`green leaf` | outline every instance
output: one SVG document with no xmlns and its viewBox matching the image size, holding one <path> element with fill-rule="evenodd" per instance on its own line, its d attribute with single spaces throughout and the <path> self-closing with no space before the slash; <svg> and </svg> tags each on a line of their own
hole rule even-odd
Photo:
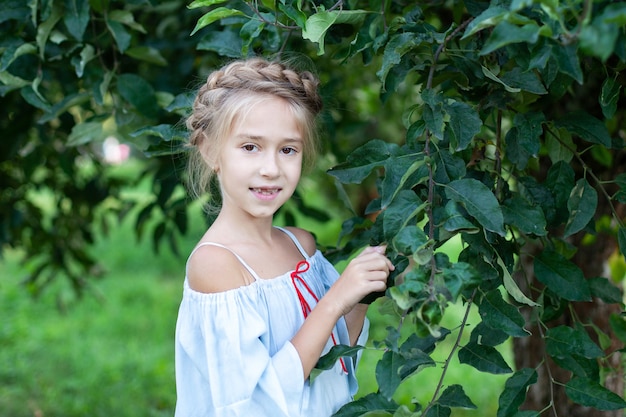
<svg viewBox="0 0 626 417">
<path fill-rule="evenodd" d="M 419 44 L 422 39 L 419 35 L 412 32 L 405 32 L 392 36 L 385 46 L 381 68 L 376 74 L 381 82 L 383 91 L 386 91 L 386 82 L 388 74 L 401 62 L 403 56 L 409 52 Z"/>
<path fill-rule="evenodd" d="M 72 63 L 74 64 L 76 75 L 80 78 L 82 78 L 84 71 L 85 67 L 95 56 L 95 50 L 93 46 L 87 43 L 82 50 L 78 59 L 75 57 L 72 58 Z"/>
<path fill-rule="evenodd" d="M 41 124 L 46 123 L 58 117 L 72 107 L 87 102 L 91 98 L 89 94 L 85 93 L 81 93 L 79 94 L 71 94 L 64 97 L 61 101 L 54 104 L 49 110 L 49 112 L 45 113 L 37 122 Z"/>
<path fill-rule="evenodd" d="M 507 85 L 511 86 L 513 88 L 518 88 L 524 91 L 539 95 L 547 94 L 547 91 L 537 74 L 533 71 L 527 71 L 515 66 L 514 68 L 509 71 L 504 73 L 501 77 L 501 81 Z"/>
<path fill-rule="evenodd" d="M 444 406 L 449 407 L 461 408 L 470 409 L 476 409 L 476 406 L 466 394 L 462 386 L 457 384 L 453 384 L 445 389 L 445 390 L 438 399 L 438 403 Z"/>
<path fill-rule="evenodd" d="M 182 141 L 186 139 L 187 135 L 186 131 L 171 125 L 165 124 L 160 124 L 162 125 L 150 126 L 139 129 L 131 134 L 132 137 L 139 137 L 143 135 L 153 135 L 158 137 L 167 142 L 179 140 Z"/>
<path fill-rule="evenodd" d="M 442 271 L 447 290 L 450 292 L 451 300 L 456 301 L 461 292 L 468 288 L 477 287 L 481 282 L 481 277 L 473 266 L 465 262 L 455 262 L 449 267 L 442 268 Z"/>
<path fill-rule="evenodd" d="M 389 241 L 421 211 L 426 207 L 426 203 L 422 202 L 414 191 L 410 190 L 402 190 L 385 210 L 382 214 L 383 218 L 383 228 L 385 241 Z"/>
<path fill-rule="evenodd" d="M 51 13 L 45 21 L 37 26 L 37 30 L 36 41 L 39 51 L 40 60 L 44 60 L 46 47 L 46 44 L 49 38 L 50 34 L 58 22 L 62 17 L 62 12 L 55 2 L 55 4 Z"/>
<path fill-rule="evenodd" d="M 424 231 L 415 225 L 411 225 L 403 228 L 393 237 L 392 244 L 393 248 L 399 253 L 409 256 L 426 246 L 429 241 L 428 237 L 424 232 Z"/>
<path fill-rule="evenodd" d="M 602 113 L 606 119 L 610 119 L 614 116 L 617 109 L 617 105 L 621 90 L 622 86 L 621 84 L 617 82 L 615 78 L 606 78 L 602 86 L 601 93 L 599 97 L 599 103 L 602 109 Z"/>
<path fill-rule="evenodd" d="M 626 408 L 626 402 L 618 395 L 602 386 L 595 381 L 584 378 L 573 378 L 566 384 L 565 389 L 567 396 L 575 402 L 584 406 L 592 407 L 599 410 L 617 410 Z"/>
<path fill-rule="evenodd" d="M 572 149 L 577 149 L 573 142 L 571 135 L 566 129 L 556 129 L 553 134 L 545 136 L 545 145 L 552 163 L 556 163 L 562 161 L 568 163 L 572 160 L 573 156 Z"/>
<path fill-rule="evenodd" d="M 486 28 L 494 26 L 503 20 L 509 12 L 507 9 L 501 6 L 494 6 L 492 3 L 487 9 L 473 19 L 467 27 L 462 38 L 464 39 Z"/>
<path fill-rule="evenodd" d="M 359 25 L 363 20 L 365 16 L 368 12 L 360 10 L 333 10 L 331 11 L 320 11 L 310 16 L 306 21 L 304 29 L 302 31 L 302 37 L 318 44 L 318 55 L 324 55 L 325 43 L 324 39 L 327 32 L 333 24 L 352 24 Z"/>
<path fill-rule="evenodd" d="M 451 409 L 438 403 L 434 403 L 430 409 L 422 416 L 425 417 L 450 417 L 451 415 Z"/>
<path fill-rule="evenodd" d="M 554 122 L 555 126 L 558 128 L 564 128 L 573 134 L 591 143 L 599 144 L 611 149 L 611 143 L 612 143 L 610 135 L 604 123 L 596 118 L 585 112 L 574 112 Z"/>
<path fill-rule="evenodd" d="M 453 232 L 462 231 L 466 233 L 476 233 L 481 229 L 464 216 L 465 212 L 460 205 L 453 201 L 449 201 L 445 207 L 445 221 L 443 226 L 446 231 Z"/>
<path fill-rule="evenodd" d="M 133 58 L 147 62 L 155 65 L 162 66 L 167 66 L 168 64 L 167 60 L 165 59 L 157 49 L 151 47 L 143 46 L 139 46 L 137 47 L 132 47 L 126 50 L 125 54 Z"/>
<path fill-rule="evenodd" d="M 588 283 L 586 281 L 580 268 L 558 253 L 548 249 L 539 254 L 534 260 L 534 272 L 538 280 L 549 287 L 554 293 L 567 300 L 574 301 L 591 301 L 591 296 Z"/>
<path fill-rule="evenodd" d="M 20 91 L 21 94 L 25 101 L 31 105 L 42 110 L 47 113 L 51 111 L 51 105 L 46 101 L 42 100 L 40 96 L 35 93 L 31 86 L 24 86 Z M 0 74 L 0 81 L 2 78 Z"/>
<path fill-rule="evenodd" d="M 134 30 L 143 34 L 147 33 L 144 27 L 140 24 L 135 21 L 134 16 L 130 11 L 124 10 L 113 10 L 108 14 L 108 18 L 112 21 L 118 22 Z"/>
<path fill-rule="evenodd" d="M 471 333 L 470 337 L 470 341 L 478 343 L 482 345 L 492 346 L 494 347 L 500 345 L 506 341 L 510 339 L 510 336 L 501 330 L 492 328 L 487 325 L 483 322 L 479 322 L 474 328 Z"/>
<path fill-rule="evenodd" d="M 431 89 L 425 89 L 421 95 L 424 105 L 422 109 L 422 117 L 426 125 L 426 127 L 435 138 L 443 139 L 445 114 L 443 106 L 443 98 L 440 92 L 438 93 Z"/>
<path fill-rule="evenodd" d="M 457 151 L 465 150 L 470 144 L 475 135 L 481 131 L 482 121 L 476 111 L 469 105 L 463 102 L 453 101 L 455 102 L 443 104 L 445 111 L 450 117 L 448 124 L 451 130 L 454 134 L 454 140 L 452 144 L 453 148 Z"/>
<path fill-rule="evenodd" d="M 423 152 L 418 154 L 412 154 L 395 157 L 393 156 L 385 161 L 385 174 L 381 186 L 381 208 L 385 209 L 401 190 L 406 189 L 411 189 L 419 183 L 424 182 L 429 178 L 425 168 L 421 175 L 414 176 L 413 174 L 425 165 L 425 161 Z"/>
<path fill-rule="evenodd" d="M 90 14 L 90 9 L 89 0 L 65 0 L 64 5 L 65 5 L 64 14 L 64 23 L 69 32 L 77 41 L 82 42 L 84 33 L 89 22 Z"/>
<path fill-rule="evenodd" d="M 578 49 L 576 45 L 572 44 L 565 46 L 558 44 L 552 48 L 554 58 L 555 58 L 559 68 L 559 71 L 571 77 L 579 84 L 583 84 L 583 75 L 579 59 L 577 53 Z"/>
<path fill-rule="evenodd" d="M 615 44 L 620 34 L 620 28 L 615 24 L 607 22 L 602 14 L 595 16 L 591 24 L 583 25 L 578 35 L 580 50 L 587 54 L 599 58 L 603 63 L 614 53 Z"/>
<path fill-rule="evenodd" d="M 502 80 L 488 68 L 484 66 L 481 66 L 482 71 L 485 76 L 493 81 L 502 85 L 505 89 L 507 91 L 511 93 L 517 93 L 522 92 L 520 88 L 513 87 L 507 84 Z"/>
<path fill-rule="evenodd" d="M 626 343 L 626 317 L 622 314 L 618 314 L 612 313 L 609 318 L 609 323 L 614 335 L 623 343 Z"/>
<path fill-rule="evenodd" d="M 537 42 L 540 32 L 540 27 L 535 23 L 526 24 L 521 27 L 510 23 L 506 21 L 502 21 L 496 26 L 480 51 L 480 55 L 483 56 L 512 43 L 524 42 L 526 43 L 533 44 Z"/>
<path fill-rule="evenodd" d="M 491 291 L 484 296 L 479 305 L 479 313 L 484 323 L 493 328 L 503 331 L 509 335 L 515 337 L 523 337 L 527 336 L 531 333 L 524 329 L 525 322 L 524 318 L 516 307 L 504 301 L 499 289 Z"/>
<path fill-rule="evenodd" d="M 544 213 L 540 206 L 536 205 L 532 205 L 525 199 L 515 192 L 512 197 L 504 201 L 501 207 L 503 215 L 504 223 L 512 225 L 524 234 L 531 234 L 537 236 L 544 236 L 547 234 L 546 227 L 546 221 Z"/>
<path fill-rule="evenodd" d="M 115 40 L 120 52 L 124 53 L 128 48 L 130 44 L 131 40 L 131 36 L 120 22 L 115 21 L 110 19 L 106 19 L 106 24 L 109 31 L 112 35 Z"/>
<path fill-rule="evenodd" d="M 454 180 L 462 178 L 466 175 L 467 172 L 465 162 L 461 157 L 452 155 L 448 149 L 440 149 L 432 156 L 432 160 L 435 166 L 434 178 L 437 183 L 443 184 L 447 184 Z"/>
<path fill-rule="evenodd" d="M 497 254 L 497 262 L 501 269 L 503 273 L 503 284 L 508 294 L 514 298 L 517 302 L 528 305 L 534 307 L 540 306 L 539 304 L 533 301 L 524 294 L 523 293 L 513 278 L 504 262 L 501 257 Z"/>
<path fill-rule="evenodd" d="M 520 406 L 525 400 L 528 387 L 536 383 L 538 378 L 537 372 L 533 369 L 527 368 L 523 368 L 523 369 L 516 371 L 506 382 L 503 390 L 499 397 L 498 402 L 499 405 L 497 413 L 497 417 L 511 417 L 515 416 Z"/>
<path fill-rule="evenodd" d="M 370 393 L 352 402 L 348 403 L 339 409 L 332 417 L 360 417 L 372 411 L 380 411 L 388 413 L 391 417 L 399 405 L 392 400 L 389 400 L 379 393 Z"/>
<path fill-rule="evenodd" d="M 619 304 L 623 303 L 623 295 L 621 290 L 616 286 L 608 279 L 603 277 L 596 277 L 588 280 L 589 285 L 592 296 L 601 299 L 604 303 L 611 304 Z"/>
<path fill-rule="evenodd" d="M 618 237 L 618 242 L 620 251 L 622 255 L 622 256 L 626 258 L 626 227 L 623 226 L 619 228 L 617 233 Z"/>
<path fill-rule="evenodd" d="M 336 21 L 338 17 L 338 13 L 336 12 L 321 11 L 312 15 L 307 19 L 304 30 L 302 32 L 303 38 L 318 44 L 318 55 L 324 55 L 325 43 L 324 38 L 328 30 Z"/>
<path fill-rule="evenodd" d="M 565 227 L 564 234 L 565 238 L 583 229 L 593 218 L 595 214 L 598 202 L 598 198 L 596 190 L 582 177 L 572 190 L 569 198 L 567 204 L 569 212 L 569 218 Z"/>
<path fill-rule="evenodd" d="M 477 180 L 473 179 L 460 179 L 452 182 L 445 187 L 446 196 L 462 205 L 468 212 L 472 216 L 486 229 L 502 236 L 505 235 L 503 224 L 503 215 L 501 209 L 497 200 L 493 194 L 484 184 Z"/>
<path fill-rule="evenodd" d="M 380 391 L 387 400 L 391 400 L 396 390 L 402 381 L 420 368 L 434 366 L 435 362 L 426 354 L 416 349 L 410 352 L 397 352 L 389 350 L 385 352 L 376 367 L 376 379 L 378 383 Z"/>
<path fill-rule="evenodd" d="M 243 45 L 243 41 L 237 31 L 223 29 L 219 31 L 211 31 L 205 35 L 197 45 L 197 50 L 206 50 L 215 52 L 222 56 L 230 58 L 240 58 Z"/>
<path fill-rule="evenodd" d="M 583 326 L 579 326 L 575 328 L 563 325 L 548 330 L 545 337 L 546 343 L 546 352 L 550 355 L 556 357 L 565 357 L 571 355 L 578 355 L 590 359 L 598 358 L 604 356 L 602 349 L 595 344 Z"/>
<path fill-rule="evenodd" d="M 98 141 L 105 140 L 106 135 L 103 129 L 102 123 L 94 122 L 84 122 L 78 124 L 73 127 L 68 139 L 67 146 L 76 146 Z"/>
<path fill-rule="evenodd" d="M 356 358 L 358 353 L 365 348 L 359 345 L 352 346 L 342 345 L 336 345 L 331 348 L 329 352 L 322 356 L 321 356 L 316 365 L 315 368 L 319 370 L 327 370 L 332 369 L 336 362 L 341 358 Z"/>
<path fill-rule="evenodd" d="M 239 16 L 247 16 L 242 12 L 240 10 L 223 7 L 219 7 L 210 11 L 201 17 L 198 21 L 196 25 L 190 34 L 192 36 L 201 29 L 215 22 L 228 17 Z"/>
<path fill-rule="evenodd" d="M 351 153 L 347 158 L 345 162 L 330 169 L 328 173 L 336 178 L 343 183 L 353 183 L 360 184 L 376 167 L 384 166 L 384 161 L 393 155 L 397 155 L 399 151 L 398 145 L 387 143 L 377 138 L 366 143 Z"/>
<path fill-rule="evenodd" d="M 459 361 L 464 364 L 467 364 L 482 372 L 486 372 L 494 374 L 504 374 L 513 372 L 501 355 L 495 348 L 478 344 L 474 342 L 470 342 L 462 348 L 461 348 L 458 354 Z"/>
<path fill-rule="evenodd" d="M 16 45 L 6 48 L 0 57 L 0 72 L 6 71 L 9 66 L 18 58 L 21 56 L 29 54 L 36 54 L 37 48 L 34 44 L 30 43 L 23 43 L 18 46 Z"/>
<path fill-rule="evenodd" d="M 132 105 L 136 108 L 137 111 L 148 117 L 153 118 L 157 116 L 159 110 L 155 93 L 151 85 L 143 78 L 135 74 L 122 74 L 117 77 L 117 89 L 120 95 Z"/>
<path fill-rule="evenodd" d="M 190 9 L 198 8 L 203 7 L 209 7 L 218 4 L 226 3 L 229 0 L 195 0 L 187 6 Z"/>
</svg>

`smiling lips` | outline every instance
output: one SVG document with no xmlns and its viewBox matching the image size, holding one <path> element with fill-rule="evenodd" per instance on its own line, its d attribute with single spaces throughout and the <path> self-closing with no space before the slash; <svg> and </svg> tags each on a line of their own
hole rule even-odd
<svg viewBox="0 0 626 417">
<path fill-rule="evenodd" d="M 258 188 L 250 188 L 250 190 L 254 193 L 257 198 L 264 200 L 270 200 L 276 197 L 281 190 L 281 188 L 273 187 L 260 187 Z"/>
</svg>

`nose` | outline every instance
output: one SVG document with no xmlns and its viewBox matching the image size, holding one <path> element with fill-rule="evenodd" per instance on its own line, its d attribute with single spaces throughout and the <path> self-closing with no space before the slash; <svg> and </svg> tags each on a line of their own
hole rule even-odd
<svg viewBox="0 0 626 417">
<path fill-rule="evenodd" d="M 259 171 L 260 175 L 267 177 L 274 177 L 278 176 L 280 171 L 279 166 L 278 156 L 273 153 L 267 153 L 263 159 L 262 159 Z"/>
</svg>

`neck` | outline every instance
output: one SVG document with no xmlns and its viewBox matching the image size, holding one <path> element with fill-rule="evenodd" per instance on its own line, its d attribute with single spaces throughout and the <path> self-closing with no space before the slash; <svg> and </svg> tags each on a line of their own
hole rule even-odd
<svg viewBox="0 0 626 417">
<path fill-rule="evenodd" d="M 221 240 L 241 243 L 250 242 L 255 242 L 259 243 L 272 241 L 273 231 L 273 217 L 264 218 L 244 219 L 236 218 L 223 209 L 209 229 L 219 235 Z"/>
</svg>

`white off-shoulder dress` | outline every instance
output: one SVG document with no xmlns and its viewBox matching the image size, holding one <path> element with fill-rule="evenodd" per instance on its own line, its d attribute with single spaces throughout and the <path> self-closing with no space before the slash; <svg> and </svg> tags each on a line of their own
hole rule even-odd
<svg viewBox="0 0 626 417">
<path fill-rule="evenodd" d="M 338 278 L 338 272 L 319 250 L 310 257 L 292 233 L 281 228 L 294 242 L 306 262 L 301 262 L 294 270 L 272 279 L 262 279 L 236 254 L 239 260 L 256 280 L 250 285 L 219 293 L 200 293 L 190 288 L 186 278 L 176 327 L 175 356 L 177 399 L 175 417 L 329 417 L 343 405 L 351 400 L 357 389 L 355 374 L 356 361 L 346 358 L 336 363 L 332 369 L 323 372 L 312 381 L 304 379 L 301 361 L 291 340 L 303 323 L 307 313 Z M 334 344 L 349 344 L 349 337 L 345 321 L 342 317 L 337 323 L 324 351 L 325 354 Z M 367 318 L 357 344 L 364 345 L 369 334 Z M 194 249 L 190 256 L 202 245 L 220 245 L 213 243 L 203 243 Z"/>
</svg>

